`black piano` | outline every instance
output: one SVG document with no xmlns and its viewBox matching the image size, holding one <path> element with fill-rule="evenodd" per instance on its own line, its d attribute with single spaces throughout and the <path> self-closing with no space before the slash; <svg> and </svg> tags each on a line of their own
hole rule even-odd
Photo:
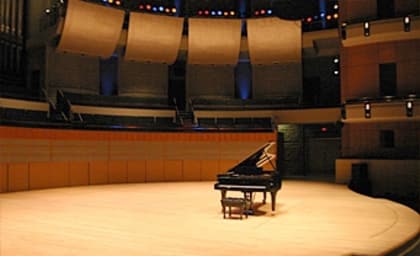
<svg viewBox="0 0 420 256">
<path fill-rule="evenodd" d="M 222 191 L 221 192 L 222 201 L 226 196 L 227 191 L 240 191 L 244 193 L 244 197 L 249 206 L 248 211 L 251 215 L 252 213 L 253 196 L 254 196 L 256 192 L 263 192 L 263 204 L 266 200 L 266 192 L 270 192 L 271 195 L 272 211 L 275 211 L 276 195 L 281 186 L 281 176 L 279 171 L 275 167 L 272 161 L 276 158 L 276 154 L 270 153 L 270 148 L 274 146 L 276 142 L 269 142 L 248 157 L 237 165 L 229 170 L 224 174 L 219 174 L 217 177 L 217 182 L 214 186 L 214 189 Z M 262 167 L 269 162 L 273 168 L 273 171 L 264 171 Z"/>
</svg>

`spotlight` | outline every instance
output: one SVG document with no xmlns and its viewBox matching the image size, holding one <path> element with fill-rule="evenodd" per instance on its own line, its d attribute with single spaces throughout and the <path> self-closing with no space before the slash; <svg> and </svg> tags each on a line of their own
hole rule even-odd
<svg viewBox="0 0 420 256">
<path fill-rule="evenodd" d="M 339 70 L 334 70 L 333 73 L 336 77 L 337 76 L 339 75 Z"/>
<path fill-rule="evenodd" d="M 263 15 L 267 12 L 263 9 L 260 11 L 261 15 Z"/>
<path fill-rule="evenodd" d="M 223 13 L 220 9 L 218 12 L 217 10 L 217 15 L 222 16 L 223 14 Z"/>
<path fill-rule="evenodd" d="M 150 10 L 149 11 L 152 9 L 151 5 L 147 4 L 146 6 L 146 10 Z"/>
<path fill-rule="evenodd" d="M 215 11 L 211 11 L 211 15 L 214 16 L 216 15 L 216 12 Z"/>
<path fill-rule="evenodd" d="M 365 118 L 371 118 L 371 104 L 369 102 L 365 102 L 364 107 Z"/>
<path fill-rule="evenodd" d="M 334 10 L 338 10 L 339 9 L 339 5 L 338 4 L 334 4 L 333 8 Z"/>
<path fill-rule="evenodd" d="M 108 0 L 108 3 L 112 4 L 114 1 L 115 0 Z"/>
<path fill-rule="evenodd" d="M 363 26 L 364 30 L 364 36 L 368 37 L 370 34 L 370 23 L 368 22 L 364 22 Z"/>
<path fill-rule="evenodd" d="M 272 15 L 273 11 L 270 9 L 267 10 L 267 15 Z"/>
<path fill-rule="evenodd" d="M 157 12 L 158 10 L 159 9 L 155 6 L 153 6 L 152 9 L 153 12 Z"/>
<path fill-rule="evenodd" d="M 166 13 L 170 13 L 170 9 L 169 8 L 165 8 L 165 11 Z"/>
<path fill-rule="evenodd" d="M 171 10 L 174 15 L 177 11 L 177 10 L 175 7 L 171 9 Z"/>
<path fill-rule="evenodd" d="M 406 100 L 406 114 L 408 117 L 412 117 L 413 115 L 413 102 L 412 100 L 408 100 L 407 102 Z"/>
<path fill-rule="evenodd" d="M 162 12 L 164 11 L 164 7 L 163 6 L 159 6 L 159 11 Z"/>
<path fill-rule="evenodd" d="M 200 16 L 204 13 L 202 12 L 204 11 L 200 10 L 196 13 Z M 169 10 L 169 9 L 168 8 L 168 10 Z"/>
<path fill-rule="evenodd" d="M 411 18 L 409 16 L 405 16 L 407 17 L 404 17 L 403 21 L 404 25 L 404 30 L 405 32 L 409 32 L 411 29 Z"/>
<path fill-rule="evenodd" d="M 230 13 L 226 11 L 223 13 L 224 16 L 228 16 L 229 14 Z"/>
<path fill-rule="evenodd" d="M 327 20 L 331 20 L 332 18 L 332 16 L 331 15 L 327 15 L 326 18 Z"/>
<path fill-rule="evenodd" d="M 235 11 L 230 11 L 230 15 L 233 16 L 235 15 Z"/>
<path fill-rule="evenodd" d="M 339 58 L 337 57 L 336 56 L 333 60 L 334 65 L 335 64 L 338 64 L 339 62 Z"/>
<path fill-rule="evenodd" d="M 320 16 L 322 19 L 325 18 L 326 15 L 325 12 L 321 12 L 320 15 Z"/>
<path fill-rule="evenodd" d="M 140 4 L 139 7 L 140 10 L 144 10 L 145 6 L 144 8 L 144 5 Z"/>
<path fill-rule="evenodd" d="M 256 15 L 254 16 L 258 16 L 260 14 L 258 10 L 257 11 L 256 10 L 254 14 Z"/>
<path fill-rule="evenodd" d="M 311 23 L 312 21 L 312 17 L 308 17 L 307 19 L 306 17 L 306 21 L 307 23 Z"/>
<path fill-rule="evenodd" d="M 115 0 L 115 4 L 119 6 L 120 4 L 121 6 L 121 1 L 117 0 L 116 2 Z"/>
<path fill-rule="evenodd" d="M 207 10 L 205 10 L 204 13 L 205 15 L 209 15 L 209 11 Z"/>
<path fill-rule="evenodd" d="M 51 9 L 49 8 L 47 8 L 44 10 L 45 14 L 49 15 L 51 13 Z"/>
<path fill-rule="evenodd" d="M 334 13 L 333 16 L 334 19 L 338 19 L 339 18 L 339 14 L 338 13 Z"/>
</svg>

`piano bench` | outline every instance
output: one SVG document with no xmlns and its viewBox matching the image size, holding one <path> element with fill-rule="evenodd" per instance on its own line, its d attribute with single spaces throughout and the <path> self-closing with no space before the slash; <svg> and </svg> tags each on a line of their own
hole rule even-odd
<svg viewBox="0 0 420 256">
<path fill-rule="evenodd" d="M 244 212 L 247 219 L 248 215 L 246 211 L 246 207 L 247 203 L 245 199 L 243 198 L 226 197 L 221 200 L 222 207 L 223 213 L 223 218 L 226 218 L 226 208 L 228 208 L 228 213 L 230 218 L 231 217 L 232 209 L 232 207 L 238 208 L 239 209 L 240 217 L 241 220 Z"/>
</svg>

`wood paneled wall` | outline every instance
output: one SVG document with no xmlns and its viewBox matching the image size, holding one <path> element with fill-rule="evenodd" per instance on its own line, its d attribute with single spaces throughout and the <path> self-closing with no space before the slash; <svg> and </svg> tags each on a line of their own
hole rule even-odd
<svg viewBox="0 0 420 256">
<path fill-rule="evenodd" d="M 406 96 L 410 93 L 415 92 L 420 90 L 420 77 L 416 74 L 420 73 L 420 40 L 411 40 L 388 43 L 383 43 L 352 47 L 346 48 L 342 48 L 341 55 L 341 97 L 343 101 L 350 98 L 371 97 L 377 97 L 380 95 L 379 86 L 379 64 L 395 62 L 397 67 L 397 92 L 398 96 Z"/>
<path fill-rule="evenodd" d="M 218 173 L 223 173 L 255 151 L 266 142 L 276 140 L 276 133 L 177 133 L 89 131 L 4 127 L 0 127 L 0 192 L 83 185 L 142 182 L 187 181 L 215 180 Z"/>
</svg>

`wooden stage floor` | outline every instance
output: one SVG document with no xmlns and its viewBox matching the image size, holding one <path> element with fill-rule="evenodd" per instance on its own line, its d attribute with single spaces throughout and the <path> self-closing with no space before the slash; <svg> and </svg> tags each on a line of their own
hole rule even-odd
<svg viewBox="0 0 420 256">
<path fill-rule="evenodd" d="M 271 214 L 270 203 L 263 205 L 257 205 L 256 215 L 243 220 L 222 218 L 219 191 L 213 190 L 213 182 L 155 183 L 79 187 L 0 194 L 0 256 L 31 255 L 53 256 L 78 255 L 100 256 L 115 255 L 160 255 L 164 256 L 191 255 L 261 255 L 265 256 L 274 255 L 383 255 L 400 246 L 416 236 L 420 229 L 420 218 L 418 213 L 406 207 L 388 200 L 365 197 L 348 190 L 346 186 L 320 182 L 286 180 L 277 196 L 277 211 Z M 255 200 L 262 200 L 260 193 Z"/>
</svg>

